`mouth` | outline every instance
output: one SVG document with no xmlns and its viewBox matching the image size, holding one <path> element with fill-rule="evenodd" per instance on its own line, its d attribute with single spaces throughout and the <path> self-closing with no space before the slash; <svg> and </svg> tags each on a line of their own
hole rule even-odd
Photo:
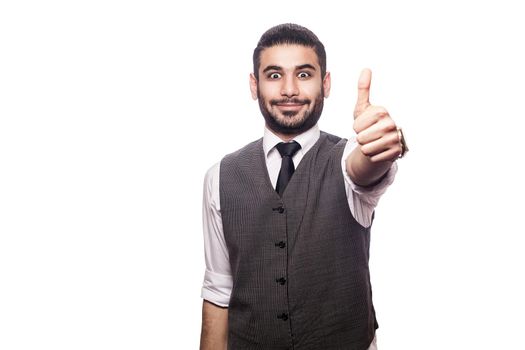
<svg viewBox="0 0 525 350">
<path fill-rule="evenodd" d="M 293 103 L 289 102 L 291 103 L 275 103 L 275 104 L 280 110 L 287 111 L 293 111 L 301 109 L 306 103 Z"/>
</svg>

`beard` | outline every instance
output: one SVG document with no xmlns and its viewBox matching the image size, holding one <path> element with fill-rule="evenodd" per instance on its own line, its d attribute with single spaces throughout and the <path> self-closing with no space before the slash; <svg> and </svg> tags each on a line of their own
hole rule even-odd
<svg viewBox="0 0 525 350">
<path fill-rule="evenodd" d="M 285 111 L 280 113 L 282 117 L 271 111 L 267 106 L 267 102 L 264 97 L 260 94 L 258 89 L 257 93 L 260 110 L 265 120 L 267 125 L 272 131 L 286 135 L 295 135 L 300 134 L 308 130 L 316 124 L 320 118 L 323 109 L 324 101 L 324 93 L 322 89 L 312 106 L 310 99 L 286 98 L 277 100 L 273 99 L 269 101 L 270 108 L 277 105 L 279 103 L 296 103 L 300 104 L 311 105 L 306 111 Z"/>
</svg>

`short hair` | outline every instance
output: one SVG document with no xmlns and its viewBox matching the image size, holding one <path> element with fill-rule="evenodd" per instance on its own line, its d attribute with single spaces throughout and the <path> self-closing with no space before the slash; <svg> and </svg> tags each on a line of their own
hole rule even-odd
<svg viewBox="0 0 525 350">
<path fill-rule="evenodd" d="M 295 44 L 313 48 L 318 58 L 319 64 L 321 68 L 321 76 L 323 80 L 326 73 L 326 54 L 324 46 L 315 34 L 305 27 L 291 23 L 286 23 L 275 26 L 266 31 L 261 37 L 253 53 L 253 64 L 254 74 L 257 80 L 259 79 L 259 73 L 261 53 L 264 49 L 279 45 L 291 45 Z"/>
</svg>

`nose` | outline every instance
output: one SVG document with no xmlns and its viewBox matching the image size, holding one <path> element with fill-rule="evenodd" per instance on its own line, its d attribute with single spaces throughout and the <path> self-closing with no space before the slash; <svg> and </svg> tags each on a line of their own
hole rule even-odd
<svg viewBox="0 0 525 350">
<path fill-rule="evenodd" d="M 286 77 L 282 80 L 281 95 L 284 96 L 291 97 L 299 95 L 299 91 L 297 83 L 294 77 Z"/>
</svg>

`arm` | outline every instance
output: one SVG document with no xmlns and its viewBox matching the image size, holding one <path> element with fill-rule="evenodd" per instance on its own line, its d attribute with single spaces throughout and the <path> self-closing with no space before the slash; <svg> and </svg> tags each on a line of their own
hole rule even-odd
<svg viewBox="0 0 525 350">
<path fill-rule="evenodd" d="M 202 326 L 201 335 L 200 350 L 227 350 L 228 325 L 228 308 L 217 306 L 207 300 L 203 300 L 202 319 Z"/>
<path fill-rule="evenodd" d="M 379 182 L 391 167 L 394 161 L 386 161 L 375 163 L 371 161 L 368 157 L 363 154 L 360 146 L 357 146 L 346 159 L 346 171 L 354 183 L 362 187 L 372 186 Z"/>
<path fill-rule="evenodd" d="M 371 105 L 369 101 L 369 94 L 371 79 L 371 70 L 365 69 L 361 74 L 358 84 L 358 97 L 354 113 L 354 122 L 353 126 L 357 136 L 358 145 L 350 154 L 346 160 L 346 170 L 353 182 L 361 186 L 370 186 L 381 180 L 381 179 L 391 167 L 393 162 L 398 158 L 402 151 L 402 147 L 396 125 L 385 108 Z"/>
<path fill-rule="evenodd" d="M 356 221 L 364 227 L 369 227 L 372 223 L 372 219 L 374 211 L 377 206 L 380 199 L 394 181 L 398 168 L 397 163 L 393 162 L 391 167 L 379 181 L 375 184 L 364 187 L 356 184 L 348 174 L 346 161 L 350 154 L 358 145 L 355 137 L 351 137 L 348 141 L 345 147 L 341 161 L 341 170 L 343 175 L 347 200 L 350 210 Z"/>
<path fill-rule="evenodd" d="M 228 305 L 232 287 L 232 278 L 230 269 L 229 256 L 222 227 L 222 220 L 220 210 L 219 182 L 220 170 L 220 163 L 216 163 L 206 174 L 204 183 L 203 200 L 203 223 L 205 262 L 206 268 L 201 295 L 203 299 L 202 314 L 202 325 L 200 350 L 225 350 L 227 346 Z"/>
</svg>

